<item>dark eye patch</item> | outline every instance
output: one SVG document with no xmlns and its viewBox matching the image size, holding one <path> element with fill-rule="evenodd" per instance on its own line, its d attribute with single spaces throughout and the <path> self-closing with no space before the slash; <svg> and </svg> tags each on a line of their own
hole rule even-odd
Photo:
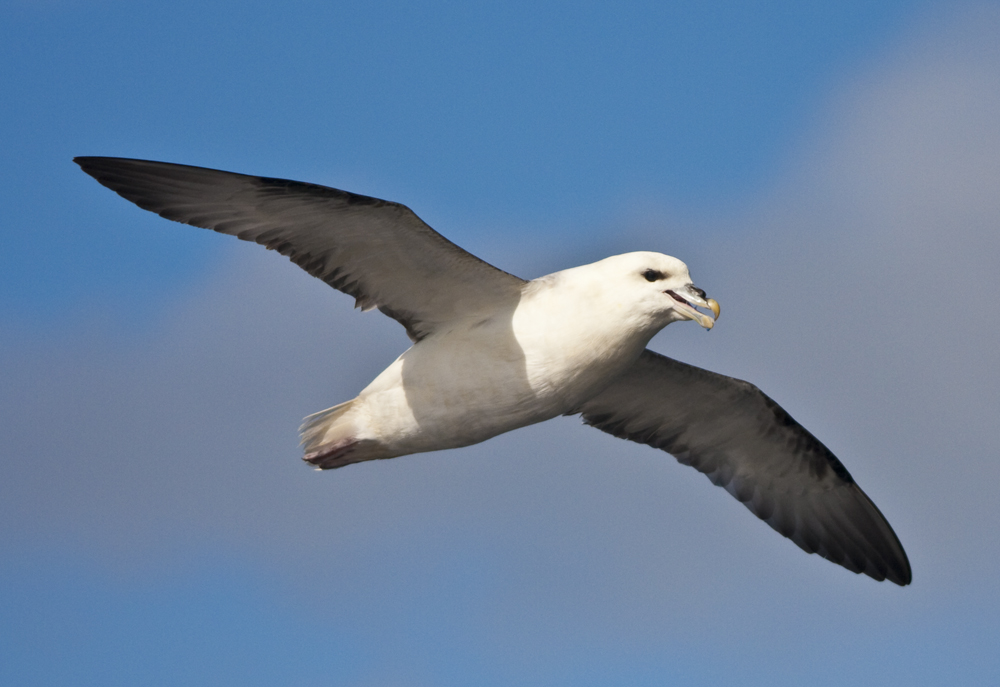
<svg viewBox="0 0 1000 687">
<path fill-rule="evenodd" d="M 651 269 L 648 269 L 641 274 L 647 281 L 652 282 L 660 280 L 664 278 L 663 273 L 659 271 Z"/>
</svg>

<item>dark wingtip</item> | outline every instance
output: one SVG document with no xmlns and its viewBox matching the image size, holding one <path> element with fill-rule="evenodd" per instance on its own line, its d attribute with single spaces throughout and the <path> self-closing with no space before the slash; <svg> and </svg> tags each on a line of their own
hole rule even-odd
<svg viewBox="0 0 1000 687">
<path fill-rule="evenodd" d="M 92 166 L 99 161 L 110 159 L 110 158 L 95 156 L 75 156 L 72 161 L 77 164 L 82 168 L 86 169 L 88 166 Z"/>
<path fill-rule="evenodd" d="M 94 156 L 78 156 L 73 158 L 73 162 L 77 164 L 84 172 L 93 177 L 96 178 L 105 162 L 121 160 L 121 158 Z"/>
<path fill-rule="evenodd" d="M 887 572 L 886 578 L 890 581 L 900 586 L 906 586 L 911 584 L 912 580 L 912 571 L 908 560 L 904 558 L 899 570 L 891 570 Z"/>
</svg>

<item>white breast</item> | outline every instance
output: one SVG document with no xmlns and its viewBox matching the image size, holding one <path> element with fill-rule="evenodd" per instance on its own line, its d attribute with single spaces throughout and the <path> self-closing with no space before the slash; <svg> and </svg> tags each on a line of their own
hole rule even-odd
<svg viewBox="0 0 1000 687">
<path fill-rule="evenodd" d="M 358 398 L 364 435 L 392 446 L 392 452 L 408 453 L 469 445 L 511 430 L 567 413 L 599 391 L 639 356 L 649 338 L 628 332 L 620 318 L 604 316 L 599 324 L 580 300 L 568 299 L 548 288 L 528 292 L 513 312 L 498 312 L 479 320 L 467 320 L 444 332 L 439 332 L 413 346 L 369 385 Z"/>
</svg>

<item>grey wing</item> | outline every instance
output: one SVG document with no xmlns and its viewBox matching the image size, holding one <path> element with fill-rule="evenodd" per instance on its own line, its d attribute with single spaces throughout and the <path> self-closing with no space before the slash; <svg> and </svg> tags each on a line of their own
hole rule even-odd
<svg viewBox="0 0 1000 687">
<path fill-rule="evenodd" d="M 852 571 L 905 586 L 911 582 L 911 570 L 906 554 L 890 525 L 832 452 L 754 385 L 685 364 L 647 350 L 626 374 L 579 409 L 586 423 L 613 435 L 659 448 L 674 455 L 680 463 L 693 466 L 744 504 L 748 509 L 808 553 L 815 553 Z"/>
<path fill-rule="evenodd" d="M 77 157 L 74 161 L 99 182 L 140 207 L 170 219 L 256 242 L 285 255 L 315 277 L 356 298 L 357 305 L 365 309 L 376 307 L 403 324 L 412 340 L 419 340 L 443 323 L 518 301 L 523 281 L 482 261 L 439 235 L 403 205 L 309 183 L 253 176 L 169 163 L 107 157 Z"/>
</svg>

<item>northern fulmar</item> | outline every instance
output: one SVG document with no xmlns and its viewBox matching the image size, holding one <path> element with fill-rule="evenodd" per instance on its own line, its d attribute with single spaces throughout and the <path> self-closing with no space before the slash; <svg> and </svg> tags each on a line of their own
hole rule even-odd
<svg viewBox="0 0 1000 687">
<path fill-rule="evenodd" d="M 414 344 L 353 399 L 307 417 L 300 430 L 306 461 L 321 469 L 479 443 L 504 432 L 559 416 L 579 414 L 585 423 L 610 434 L 661 449 L 708 476 L 768 524 L 808 553 L 815 553 L 854 572 L 906 586 L 912 577 L 905 552 L 888 522 L 831 451 L 753 384 L 682 363 L 645 348 L 652 337 L 672 321 L 691 320 L 710 330 L 719 314 L 719 305 L 693 284 L 685 263 L 657 252 L 627 253 L 527 281 L 493 267 L 442 237 L 404 205 L 313 184 L 161 162 L 102 157 L 77 157 L 74 161 L 97 181 L 142 208 L 173 220 L 259 243 L 286 256 L 310 274 L 354 298 L 362 310 L 378 309 L 402 324 Z"/>
</svg>

